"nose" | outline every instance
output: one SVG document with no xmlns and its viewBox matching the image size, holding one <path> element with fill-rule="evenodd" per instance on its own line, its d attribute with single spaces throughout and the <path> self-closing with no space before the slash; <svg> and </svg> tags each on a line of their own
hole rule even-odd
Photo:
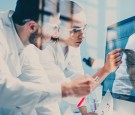
<svg viewBox="0 0 135 115">
<path fill-rule="evenodd" d="M 86 34 L 84 30 L 82 33 L 82 37 L 85 38 L 86 36 Z"/>
<path fill-rule="evenodd" d="M 86 37 L 86 34 L 84 30 L 81 30 L 80 32 L 80 36 L 82 39 Z"/>
</svg>

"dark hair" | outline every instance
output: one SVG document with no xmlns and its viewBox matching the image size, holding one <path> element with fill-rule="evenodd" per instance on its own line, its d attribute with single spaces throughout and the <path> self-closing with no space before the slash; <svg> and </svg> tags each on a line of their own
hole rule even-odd
<svg viewBox="0 0 135 115">
<path fill-rule="evenodd" d="M 38 22 L 39 14 L 39 0 L 18 0 L 16 4 L 15 12 L 14 12 L 12 16 L 13 22 L 20 25 L 24 25 L 28 20 L 32 20 L 36 22 Z"/>
<path fill-rule="evenodd" d="M 73 15 L 82 11 L 82 9 L 78 4 L 73 1 L 69 1 L 66 0 L 62 1 L 60 3 L 60 15 L 61 13 L 60 18 L 61 20 L 70 21 L 72 21 L 72 15 Z"/>
</svg>

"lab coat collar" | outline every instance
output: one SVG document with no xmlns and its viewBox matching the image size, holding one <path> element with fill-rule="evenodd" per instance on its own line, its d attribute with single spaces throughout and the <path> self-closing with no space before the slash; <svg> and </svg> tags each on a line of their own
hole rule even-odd
<svg viewBox="0 0 135 115">
<path fill-rule="evenodd" d="M 61 46 L 59 42 L 57 42 L 56 49 L 57 54 L 56 52 L 57 59 L 56 57 L 57 61 L 58 64 L 62 70 L 65 68 L 65 57 Z"/>
<path fill-rule="evenodd" d="M 60 51 L 59 49 L 61 55 L 64 57 L 64 61 L 68 61 L 69 58 L 72 50 L 70 49 L 73 49 L 69 46 L 67 46 L 61 43 L 61 42 L 57 43 L 59 44 L 58 47 L 60 47 Z M 64 48 L 67 47 L 67 51 L 65 55 L 63 49 Z"/>
<path fill-rule="evenodd" d="M 16 45 L 18 50 L 18 54 L 20 55 L 20 54 L 24 48 L 24 46 L 21 40 L 20 41 L 20 37 L 19 37 L 15 28 L 15 26 L 12 19 L 12 14 L 13 16 L 14 11 L 10 10 L 8 16 L 10 18 L 11 22 L 10 25 L 11 23 L 10 27 L 11 26 L 14 32 L 15 36 Z"/>
<path fill-rule="evenodd" d="M 15 11 L 9 10 L 9 12 L 8 17 L 11 18 L 14 12 Z"/>
<path fill-rule="evenodd" d="M 71 57 L 71 53 L 72 55 L 71 51 L 72 51 L 70 46 L 68 46 L 68 50 L 65 56 L 62 48 L 63 48 L 63 47 L 60 42 L 57 42 L 57 46 L 56 44 L 57 47 L 56 48 L 57 52 L 56 50 L 57 54 L 56 52 L 57 58 L 57 62 L 61 69 L 64 70 L 69 61 Z"/>
<path fill-rule="evenodd" d="M 66 59 L 68 52 L 69 48 L 65 43 L 61 42 L 59 42 L 60 45 L 64 55 L 65 59 Z"/>
<path fill-rule="evenodd" d="M 64 58 L 65 56 L 65 60 L 67 60 L 72 53 L 71 53 L 73 49 L 71 46 L 67 46 L 67 45 L 61 42 L 59 42 L 59 46 L 60 45 L 63 52 Z M 67 51 L 65 55 L 63 50 L 66 46 L 67 47 Z"/>
</svg>

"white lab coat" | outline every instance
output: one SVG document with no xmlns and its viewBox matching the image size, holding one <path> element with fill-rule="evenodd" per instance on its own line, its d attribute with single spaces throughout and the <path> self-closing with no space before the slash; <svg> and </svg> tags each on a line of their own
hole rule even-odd
<svg viewBox="0 0 135 115">
<path fill-rule="evenodd" d="M 130 80 L 130 76 L 127 72 L 126 60 L 126 56 L 127 55 L 123 54 L 122 61 L 122 63 L 118 69 L 117 68 L 115 75 L 116 73 L 116 77 L 114 81 L 113 88 L 113 93 L 122 94 L 129 95 L 133 95 L 131 96 L 135 95 L 133 92 L 133 87 Z M 135 50 L 135 34 L 134 34 L 129 37 L 131 38 L 129 38 L 126 46 L 125 49 L 130 49 Z"/>
<path fill-rule="evenodd" d="M 80 52 L 80 48 L 76 48 L 70 47 L 69 48 L 67 55 L 65 56 L 60 42 L 56 42 L 50 41 L 50 43 L 48 43 L 45 49 L 39 52 L 41 62 L 48 75 L 49 79 L 52 83 L 59 83 L 63 81 L 71 81 L 69 80 L 79 76 L 83 75 L 84 73 L 81 61 Z M 60 112 L 58 103 L 51 104 L 49 105 L 45 105 L 41 107 L 41 106 L 37 109 L 38 115 L 73 115 L 73 111 L 68 107 L 72 107 L 65 101 L 63 101 L 61 105 L 60 103 L 62 110 L 61 108 L 61 112 Z M 77 104 L 80 100 L 80 98 L 75 98 L 69 99 L 68 97 L 68 102 L 77 105 Z M 46 110 L 47 108 L 48 112 L 47 113 L 43 110 Z M 42 109 L 42 113 L 41 111 Z M 70 99 L 70 102 L 69 101 Z"/>
<path fill-rule="evenodd" d="M 53 101 L 57 101 L 61 99 L 61 85 L 59 84 L 52 85 L 50 86 L 45 72 L 38 62 L 39 62 L 37 53 L 34 49 L 34 45 L 29 45 L 25 50 L 17 34 L 11 17 L 13 13 L 13 11 L 9 11 L 7 12 L 1 12 L 0 15 L 0 67 L 0 115 L 20 115 L 24 113 L 26 114 L 24 115 L 30 115 L 30 114 L 37 104 L 44 103 L 48 103 Z M 21 82 L 18 78 L 19 78 L 27 82 Z M 43 79 L 46 84 L 41 84 L 43 83 Z M 37 113 L 33 111 L 33 115 Z M 56 92 L 55 87 L 57 87 L 57 91 Z M 40 74 L 43 73 L 42 75 Z"/>
</svg>

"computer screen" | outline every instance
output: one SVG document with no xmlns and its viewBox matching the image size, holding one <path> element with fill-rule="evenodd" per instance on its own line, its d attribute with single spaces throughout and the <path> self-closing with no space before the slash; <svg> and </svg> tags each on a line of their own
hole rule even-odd
<svg viewBox="0 0 135 115">
<path fill-rule="evenodd" d="M 108 27 L 107 30 L 106 44 L 105 57 L 107 57 L 107 54 L 111 51 L 118 48 L 122 48 L 123 50 L 122 54 L 121 52 L 122 58 L 122 63 L 118 69 L 107 77 L 102 84 L 103 86 L 103 94 L 104 96 L 108 89 L 112 94 L 113 98 L 135 102 L 135 82 L 132 78 L 131 80 L 131 76 L 135 78 L 135 65 L 134 61 L 135 61 L 134 55 L 135 47 L 135 16 L 134 16 L 127 19 L 123 20 Z"/>
</svg>

